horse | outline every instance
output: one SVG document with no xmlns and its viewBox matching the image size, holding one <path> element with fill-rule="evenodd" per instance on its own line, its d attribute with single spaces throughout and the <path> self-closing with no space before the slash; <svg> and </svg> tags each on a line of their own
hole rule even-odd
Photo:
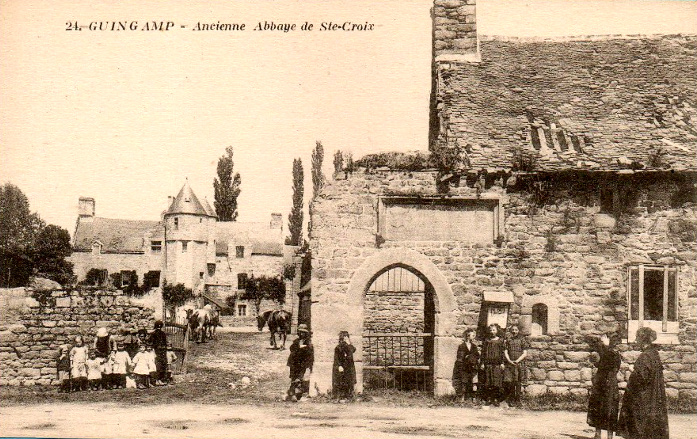
<svg viewBox="0 0 697 439">
<path fill-rule="evenodd" d="M 275 349 L 279 349 L 276 342 L 276 334 L 279 334 L 282 343 L 280 348 L 281 350 L 285 349 L 286 338 L 290 330 L 292 320 L 290 312 L 283 310 L 269 310 L 258 316 L 257 317 L 258 330 L 261 332 L 263 330 L 264 326 L 268 324 L 270 335 L 270 345 Z"/>
<path fill-rule="evenodd" d="M 203 307 L 209 313 L 209 319 L 208 324 L 206 328 L 207 330 L 207 334 L 209 339 L 215 339 L 216 329 L 219 325 L 221 327 L 223 326 L 220 320 L 220 314 L 217 308 L 213 307 L 210 304 Z"/>
<path fill-rule="evenodd" d="M 208 310 L 201 308 L 187 311 L 189 327 L 194 340 L 199 343 L 205 342 L 208 329 L 209 324 L 210 326 L 210 316 Z"/>
</svg>

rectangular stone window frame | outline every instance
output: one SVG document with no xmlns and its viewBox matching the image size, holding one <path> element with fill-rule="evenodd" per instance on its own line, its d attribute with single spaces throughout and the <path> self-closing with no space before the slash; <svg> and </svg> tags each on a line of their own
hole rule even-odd
<svg viewBox="0 0 697 439">
<path fill-rule="evenodd" d="M 188 241 L 182 241 L 182 253 L 186 253 L 188 250 Z"/>
<path fill-rule="evenodd" d="M 162 241 L 160 240 L 156 240 L 158 241 L 152 240 L 154 241 L 151 241 L 150 249 L 152 253 L 160 253 L 162 250 Z"/>
<path fill-rule="evenodd" d="M 636 331 L 642 327 L 648 327 L 656 331 L 657 337 L 656 344 L 678 344 L 679 320 L 679 269 L 675 266 L 659 265 L 634 264 L 627 267 L 627 306 L 628 328 L 627 341 L 634 342 L 636 338 Z M 647 317 L 649 295 L 651 291 L 647 291 L 647 274 L 651 277 L 660 277 L 662 281 L 662 290 L 659 285 L 662 312 L 661 319 Z"/>
<path fill-rule="evenodd" d="M 235 248 L 236 254 L 236 258 L 244 258 L 245 248 L 244 246 L 236 246 Z"/>
<path fill-rule="evenodd" d="M 383 239 L 390 239 L 386 235 L 386 227 L 385 220 L 387 207 L 391 205 L 402 204 L 419 204 L 448 203 L 455 204 L 459 203 L 466 204 L 493 204 L 493 231 L 492 242 L 496 242 L 501 235 L 501 231 L 504 230 L 504 219 L 502 201 L 498 196 L 462 197 L 422 196 L 380 196 L 378 199 L 377 230 L 377 234 Z"/>
<path fill-rule="evenodd" d="M 247 305 L 245 304 L 238 304 L 237 307 L 237 316 L 240 317 L 245 317 L 247 314 Z"/>
</svg>

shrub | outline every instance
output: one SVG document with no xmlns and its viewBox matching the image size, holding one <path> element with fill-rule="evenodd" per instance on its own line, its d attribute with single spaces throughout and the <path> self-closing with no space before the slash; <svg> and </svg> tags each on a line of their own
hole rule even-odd
<svg viewBox="0 0 697 439">
<path fill-rule="evenodd" d="M 193 297 L 193 291 L 180 283 L 175 285 L 169 284 L 166 281 L 163 286 L 163 290 L 162 293 L 163 299 L 167 305 L 176 306 L 181 306 Z"/>
</svg>

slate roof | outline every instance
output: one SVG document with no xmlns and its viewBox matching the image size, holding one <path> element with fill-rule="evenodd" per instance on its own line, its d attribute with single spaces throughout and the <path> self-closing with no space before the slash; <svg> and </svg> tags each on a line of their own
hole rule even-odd
<svg viewBox="0 0 697 439">
<path fill-rule="evenodd" d="M 166 215 L 173 214 L 191 214 L 209 216 L 213 216 L 209 205 L 207 209 L 202 202 L 197 197 L 189 185 L 187 181 L 177 195 L 165 213 Z"/>
<path fill-rule="evenodd" d="M 96 217 L 89 221 L 79 220 L 74 236 L 73 247 L 74 251 L 91 251 L 93 241 L 99 241 L 103 246 L 101 252 L 106 253 L 136 253 L 143 252 L 144 236 L 150 236 L 154 237 L 162 234 L 163 227 L 161 222 L 155 221 L 125 220 Z"/>
<path fill-rule="evenodd" d="M 441 129 L 439 140 L 442 144 L 459 145 L 467 149 L 471 169 L 511 169 L 515 150 L 524 151 L 537 157 L 537 170 L 550 171 L 574 169 L 597 170 L 668 168 L 679 171 L 694 170 L 697 153 L 697 36 L 664 36 L 656 37 L 591 39 L 584 41 L 533 41 L 494 39 L 481 42 L 481 63 L 452 64 L 438 70 L 437 96 Z"/>
<path fill-rule="evenodd" d="M 226 255 L 229 253 L 228 242 L 232 242 L 232 245 L 240 245 L 251 246 L 252 250 L 252 255 L 260 255 L 283 256 L 283 250 L 282 235 L 280 230 L 271 230 L 268 223 L 262 222 L 216 222 L 216 254 L 221 255 Z"/>
</svg>

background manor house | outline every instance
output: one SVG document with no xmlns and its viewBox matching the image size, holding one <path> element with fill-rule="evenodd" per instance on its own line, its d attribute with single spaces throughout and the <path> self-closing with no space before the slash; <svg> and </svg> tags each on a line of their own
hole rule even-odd
<svg viewBox="0 0 697 439">
<path fill-rule="evenodd" d="M 363 158 L 327 183 L 312 205 L 312 319 L 316 359 L 312 386 L 323 392 L 331 388 L 332 353 L 338 330 L 348 330 L 357 349 L 355 357 L 359 391 L 363 385 L 421 386 L 441 395 L 452 392 L 453 363 L 464 329 L 498 322 L 504 327 L 517 323 L 530 338 L 528 394 L 548 392 L 587 395 L 593 370 L 587 338 L 611 331 L 623 335 L 621 385 L 639 354 L 630 343 L 638 327 L 649 326 L 657 331 L 669 397 L 697 396 L 695 349 L 697 314 L 697 208 L 695 160 L 697 153 L 697 75 L 697 39 L 693 36 L 590 38 L 565 41 L 477 39 L 474 0 L 434 0 L 434 25 L 430 155 L 379 154 Z"/>
<path fill-rule="evenodd" d="M 74 263 L 74 271 L 79 281 L 84 279 L 91 269 L 101 270 L 102 281 L 106 282 L 111 275 L 123 286 L 147 279 L 149 286 L 159 287 L 164 279 L 171 284 L 184 284 L 198 295 L 202 293 L 221 306 L 227 296 L 239 294 L 250 276 L 281 276 L 284 264 L 284 251 L 281 214 L 273 213 L 269 222 L 219 222 L 214 211 L 206 200 L 197 197 L 187 182 L 175 197 L 169 197 L 168 207 L 163 213 L 160 221 L 148 221 L 102 218 L 95 215 L 95 200 L 91 198 L 79 198 L 79 216 L 74 234 L 73 251 L 70 261 Z M 255 315 L 254 305 L 239 299 L 235 305 L 234 315 L 241 317 Z M 292 250 L 288 247 L 286 251 L 286 262 L 291 260 Z"/>
</svg>

